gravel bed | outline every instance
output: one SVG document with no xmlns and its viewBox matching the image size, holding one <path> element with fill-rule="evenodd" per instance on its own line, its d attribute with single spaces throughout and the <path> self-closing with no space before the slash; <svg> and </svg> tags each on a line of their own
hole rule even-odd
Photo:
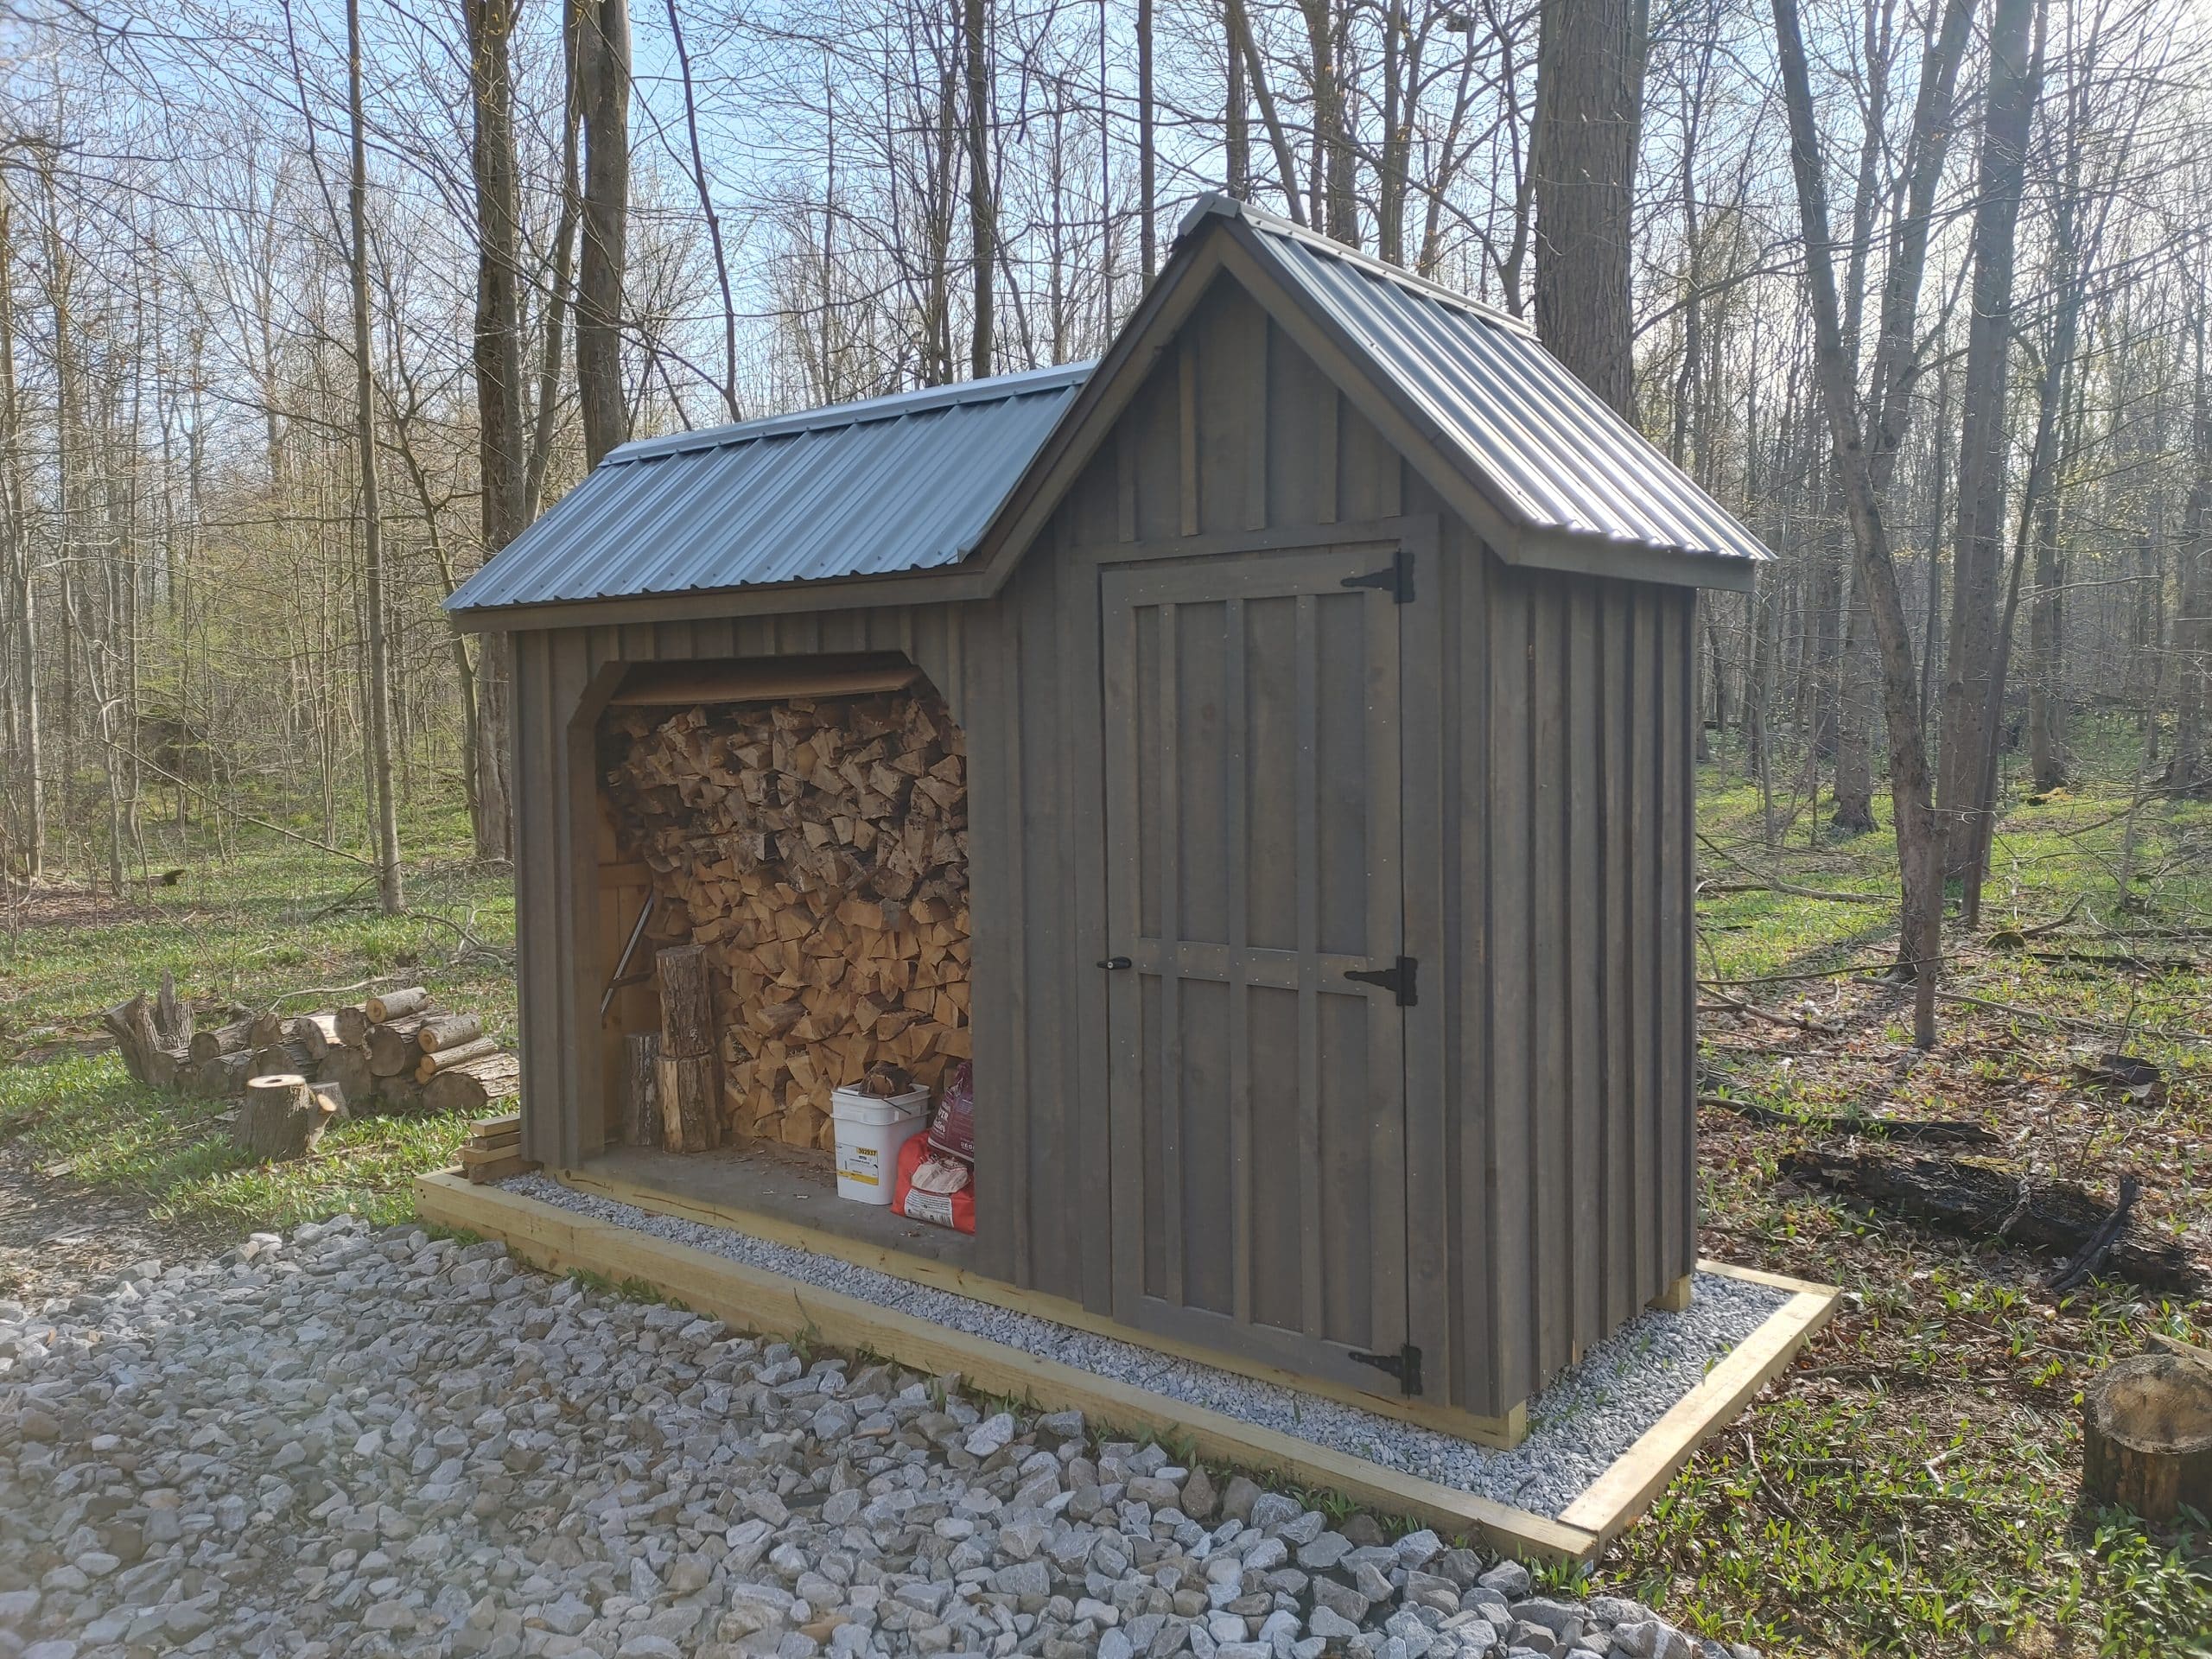
<svg viewBox="0 0 2212 1659">
<path fill-rule="evenodd" d="M 1758 1659 L 1751 1648 L 1692 1638 L 1632 1599 L 1543 1594 L 1527 1569 L 1419 1530 L 1393 1538 L 1364 1514 L 1336 1520 L 1248 1479 L 1174 1465 L 1164 1447 L 1100 1438 L 1077 1413 L 992 1414 L 926 1376 L 733 1333 L 716 1320 L 525 1269 L 491 1240 L 464 1246 L 406 1225 L 372 1230 L 350 1216 L 251 1240 L 215 1260 L 137 1261 L 103 1289 L 0 1306 L 0 1659 L 137 1659 L 170 1654 L 261 1659 L 902 1659 L 906 1656 L 1062 1659 Z"/>
<path fill-rule="evenodd" d="M 1500 1451 L 1332 1401 L 899 1279 L 879 1271 L 728 1229 L 652 1213 L 530 1174 L 504 1184 L 518 1193 L 826 1288 L 1041 1356 L 1542 1516 L 1555 1517 L 1731 1351 L 1789 1299 L 1781 1290 L 1721 1275 L 1697 1273 L 1690 1307 L 1680 1315 L 1649 1309 L 1600 1344 L 1529 1402 L 1530 1433 L 1518 1447 Z"/>
</svg>

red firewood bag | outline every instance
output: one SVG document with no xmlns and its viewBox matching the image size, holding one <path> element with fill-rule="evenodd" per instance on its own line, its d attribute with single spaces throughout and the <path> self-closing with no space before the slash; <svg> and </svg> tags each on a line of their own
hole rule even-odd
<svg viewBox="0 0 2212 1659">
<path fill-rule="evenodd" d="M 913 1136 L 902 1146 L 898 1161 L 893 1209 L 906 1217 L 974 1234 L 976 1226 L 972 1172 L 966 1163 L 933 1153 L 925 1136 Z"/>
</svg>

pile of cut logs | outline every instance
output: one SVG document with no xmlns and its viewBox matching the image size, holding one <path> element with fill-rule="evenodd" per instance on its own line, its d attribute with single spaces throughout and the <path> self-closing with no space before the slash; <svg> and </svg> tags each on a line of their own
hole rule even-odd
<svg viewBox="0 0 2212 1659">
<path fill-rule="evenodd" d="M 730 1131 L 801 1146 L 831 1147 L 830 1092 L 893 1065 L 928 1086 L 970 1050 L 964 740 L 939 697 L 925 688 L 903 692 L 659 709 L 618 709 L 609 720 L 607 780 L 626 852 L 652 869 L 656 901 L 655 936 L 702 945 L 712 963 L 724 1122 Z"/>
<path fill-rule="evenodd" d="M 406 988 L 335 1009 L 287 1016 L 272 1009 L 201 1030 L 166 973 L 160 990 L 152 999 L 142 994 L 103 1014 L 131 1075 L 148 1084 L 213 1098 L 248 1097 L 250 1080 L 273 1076 L 309 1080 L 327 1096 L 334 1087 L 341 1108 L 359 1115 L 375 1104 L 386 1111 L 478 1112 L 518 1092 L 519 1065 L 472 1014 L 441 1012 L 423 987 Z"/>
</svg>

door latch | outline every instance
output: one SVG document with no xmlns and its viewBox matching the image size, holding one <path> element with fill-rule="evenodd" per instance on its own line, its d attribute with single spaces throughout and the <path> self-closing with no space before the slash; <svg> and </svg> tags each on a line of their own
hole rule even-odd
<svg viewBox="0 0 2212 1659">
<path fill-rule="evenodd" d="M 1407 1343 L 1396 1353 L 1384 1354 L 1353 1351 L 1349 1357 L 1355 1362 L 1372 1367 L 1398 1381 L 1402 1395 L 1410 1397 L 1423 1393 L 1421 1368 L 1422 1351 L 1417 1346 Z"/>
<path fill-rule="evenodd" d="M 1125 956 L 1115 956 L 1099 961 L 1095 964 L 1098 969 L 1110 970 L 1122 970 L 1130 969 L 1133 965 L 1132 958 Z"/>
<path fill-rule="evenodd" d="M 1396 1005 L 1402 1007 L 1417 1006 L 1417 959 L 1400 956 L 1392 968 L 1370 970 L 1348 970 L 1344 976 L 1347 981 L 1376 987 L 1393 993 Z"/>
</svg>

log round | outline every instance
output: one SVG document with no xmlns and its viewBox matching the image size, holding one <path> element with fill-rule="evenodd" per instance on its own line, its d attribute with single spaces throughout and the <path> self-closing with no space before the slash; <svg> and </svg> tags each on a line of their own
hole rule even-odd
<svg viewBox="0 0 2212 1659">
<path fill-rule="evenodd" d="M 425 1012 L 430 1007 L 431 999 L 426 988 L 417 986 L 395 990 L 365 999 L 364 1008 L 370 1023 L 384 1023 Z"/>
<path fill-rule="evenodd" d="M 663 1142 L 667 1150 L 691 1153 L 713 1149 L 719 1142 L 719 1082 L 715 1058 L 712 1053 L 695 1056 L 671 1055 L 663 1050 L 657 1060 L 657 1088 L 662 1116 Z"/>
<path fill-rule="evenodd" d="M 467 1045 L 482 1038 L 482 1025 L 479 1016 L 468 1014 L 454 1014 L 426 1018 L 416 1033 L 416 1045 L 426 1053 L 434 1053 Z"/>
<path fill-rule="evenodd" d="M 631 1146 L 660 1148 L 664 1139 L 658 1086 L 658 1033 L 628 1033 L 626 1041 L 625 1141 Z"/>
<path fill-rule="evenodd" d="M 342 1046 L 332 1049 L 324 1058 L 317 1071 L 321 1079 L 339 1084 L 350 1106 L 357 1109 L 366 1109 L 374 1092 L 374 1078 L 370 1070 L 365 1047 Z"/>
<path fill-rule="evenodd" d="M 367 1046 L 371 1072 L 380 1077 L 395 1077 L 412 1073 L 423 1055 L 416 1038 L 423 1021 L 420 1015 L 370 1027 Z"/>
<path fill-rule="evenodd" d="M 426 1109 L 435 1112 L 475 1112 L 518 1092 L 520 1067 L 515 1056 L 500 1051 L 437 1072 L 421 1089 L 421 1103 Z"/>
<path fill-rule="evenodd" d="M 2171 1522 L 2184 1503 L 2200 1513 L 2212 1513 L 2212 1365 L 2176 1354 L 2158 1352 L 2123 1359 L 2108 1369 L 2089 1388 L 2085 1401 L 2084 1490 L 2098 1502 L 2128 1508 L 2152 1522 Z"/>
<path fill-rule="evenodd" d="M 318 1096 L 302 1076 L 296 1073 L 278 1073 L 250 1077 L 232 1130 L 235 1146 L 266 1162 L 299 1157 L 313 1147 L 337 1112 L 336 1105 Z"/>
</svg>

